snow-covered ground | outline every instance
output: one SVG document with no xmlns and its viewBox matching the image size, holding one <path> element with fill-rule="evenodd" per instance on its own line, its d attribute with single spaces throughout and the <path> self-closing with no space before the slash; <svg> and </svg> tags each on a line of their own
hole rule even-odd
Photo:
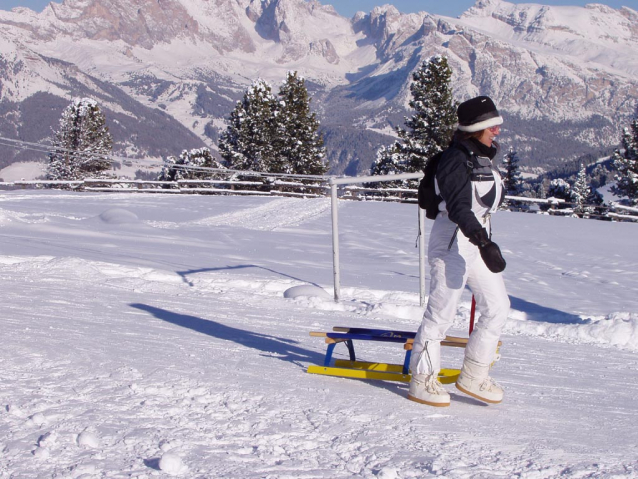
<svg viewBox="0 0 638 479">
<path fill-rule="evenodd" d="M 16 162 L 4 168 L 0 169 L 0 180 L 7 182 L 32 181 L 46 177 L 46 163 L 42 162 Z M 162 163 L 161 159 L 131 159 L 126 164 L 122 162 L 122 157 L 115 157 L 118 159 L 117 166 L 106 172 L 109 175 L 113 175 L 118 178 L 125 179 L 135 179 L 136 173 L 139 170 L 146 173 L 152 172 L 156 178 L 161 170 Z"/>
<path fill-rule="evenodd" d="M 3 312 L 0 322 L 0 478 L 146 478 L 176 475 L 187 478 L 556 478 L 638 478 L 638 251 L 638 225 L 504 212 L 494 216 L 495 239 L 509 262 L 505 275 L 513 306 L 493 375 L 507 390 L 503 404 L 486 406 L 450 388 L 451 407 L 438 410 L 405 400 L 407 384 L 347 379 L 306 374 L 308 364 L 321 364 L 326 345 L 307 333 L 340 325 L 416 330 L 420 320 L 416 214 L 414 205 L 344 202 L 340 205 L 342 301 L 335 303 L 330 297 L 283 295 L 294 286 L 314 285 L 333 295 L 330 200 L 12 191 L 0 193 L 0 272 Z M 401 363 L 404 350 L 398 345 L 356 345 L 361 359 Z M 471 295 L 465 293 L 452 334 L 466 335 Z M 463 350 L 444 348 L 444 367 L 459 367 Z M 337 357 L 347 356 L 338 345 Z"/>
<path fill-rule="evenodd" d="M 0 178 L 6 182 L 12 182 L 25 180 L 28 181 L 33 180 L 46 174 L 46 164 L 42 162 L 37 162 L 33 161 L 31 162 L 20 162 L 14 163 L 4 168 L 0 169 Z"/>
</svg>

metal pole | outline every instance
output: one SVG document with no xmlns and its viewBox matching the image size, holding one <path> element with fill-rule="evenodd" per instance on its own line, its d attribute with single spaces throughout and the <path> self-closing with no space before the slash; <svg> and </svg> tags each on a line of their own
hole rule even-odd
<svg viewBox="0 0 638 479">
<path fill-rule="evenodd" d="M 331 183 L 331 200 L 332 222 L 332 232 L 333 254 L 333 264 L 334 286 L 334 298 L 335 302 L 338 302 L 340 297 L 340 284 L 339 261 L 338 225 L 338 205 L 337 184 Z"/>
<path fill-rule="evenodd" d="M 419 243 L 419 262 L 420 294 L 420 305 L 421 307 L 425 306 L 426 285 L 425 276 L 425 239 L 424 235 L 425 223 L 425 210 L 417 206 L 418 210 Z"/>
</svg>

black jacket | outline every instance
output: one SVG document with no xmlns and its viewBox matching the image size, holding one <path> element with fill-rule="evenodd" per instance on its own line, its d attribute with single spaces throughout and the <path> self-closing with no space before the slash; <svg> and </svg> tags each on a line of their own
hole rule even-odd
<svg viewBox="0 0 638 479">
<path fill-rule="evenodd" d="M 504 191 L 501 176 L 491 162 L 498 150 L 494 147 L 490 148 L 474 140 L 454 140 L 450 147 L 444 151 L 439 163 L 436 175 L 436 181 L 440 196 L 444 199 L 439 208 L 447 211 L 449 219 L 458 225 L 463 234 L 468 237 L 474 232 L 484 227 L 480 219 L 495 211 L 504 199 Z"/>
</svg>

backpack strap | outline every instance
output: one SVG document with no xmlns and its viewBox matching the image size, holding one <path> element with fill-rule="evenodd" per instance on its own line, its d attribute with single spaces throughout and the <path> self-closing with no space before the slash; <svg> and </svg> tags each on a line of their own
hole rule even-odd
<svg viewBox="0 0 638 479">
<path fill-rule="evenodd" d="M 471 175 L 475 165 L 472 159 L 476 157 L 477 155 L 469 146 L 464 143 L 459 142 L 454 145 L 467 154 L 470 158 L 466 163 L 467 175 Z"/>
</svg>

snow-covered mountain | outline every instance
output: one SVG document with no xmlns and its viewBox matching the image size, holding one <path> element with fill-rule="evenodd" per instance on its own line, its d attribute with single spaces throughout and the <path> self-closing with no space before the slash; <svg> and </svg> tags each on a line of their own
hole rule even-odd
<svg viewBox="0 0 638 479">
<path fill-rule="evenodd" d="M 524 163 L 540 165 L 618 145 L 620 129 L 634 112 L 638 89 L 638 12 L 626 7 L 616 10 L 606 6 L 554 7 L 532 4 L 515 5 L 499 0 L 480 0 L 457 20 L 425 13 L 402 14 L 389 4 L 347 19 L 315 0 L 65 0 L 62 4 L 52 3 L 40 14 L 23 8 L 0 12 L 0 135 L 38 142 L 47 136 L 72 96 L 93 95 L 104 105 L 119 154 L 159 157 L 204 144 L 213 148 L 227 116 L 249 83 L 260 76 L 277 86 L 291 69 L 304 75 L 314 96 L 313 107 L 319 111 L 334 172 L 353 174 L 368 170 L 378 144 L 391 142 L 392 126 L 402 123 L 407 111 L 411 73 L 420 62 L 438 52 L 447 55 L 454 72 L 453 87 L 459 101 L 480 93 L 493 96 L 507 120 L 501 143 L 516 148 Z M 31 157 L 33 153 L 0 150 L 2 164 Z"/>
</svg>

